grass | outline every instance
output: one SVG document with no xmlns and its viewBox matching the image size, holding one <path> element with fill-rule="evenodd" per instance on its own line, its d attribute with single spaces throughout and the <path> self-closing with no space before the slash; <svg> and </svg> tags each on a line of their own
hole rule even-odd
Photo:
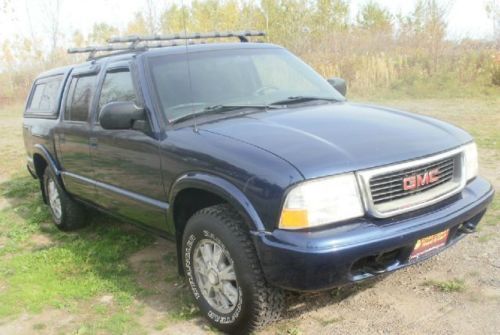
<svg viewBox="0 0 500 335">
<path fill-rule="evenodd" d="M 443 281 L 429 280 L 431 281 L 424 282 L 424 286 L 431 286 L 438 290 L 442 292 L 448 293 L 455 292 L 461 292 L 465 291 L 466 288 L 465 281 L 461 279 L 455 278 L 454 279 Z"/>
<path fill-rule="evenodd" d="M 484 220 L 483 224 L 487 226 L 498 226 L 500 223 L 500 199 L 497 195 L 493 200 L 489 207 L 488 212 L 488 214 Z"/>
<path fill-rule="evenodd" d="M 57 243 L 49 248 L 27 253 L 21 253 L 3 261 L 0 267 L 0 277 L 7 285 L 9 289 L 4 292 L 0 293 L 0 299 L 3 303 L 0 307 L 0 317 L 6 316 L 24 311 L 37 312 L 47 305 L 55 307 L 65 307 L 70 300 L 77 299 L 84 299 L 93 297 L 101 293 L 110 292 L 117 295 L 121 300 L 130 300 L 131 296 L 138 293 L 138 289 L 132 280 L 130 271 L 125 261 L 128 255 L 144 246 L 148 238 L 144 237 L 124 234 L 122 230 L 113 226 L 109 227 L 95 226 L 93 231 L 88 230 L 77 235 L 60 236 Z"/>
<path fill-rule="evenodd" d="M 52 226 L 47 208 L 43 205 L 37 182 L 28 176 L 14 178 L 0 185 L 0 193 L 11 205 L 0 211 L 0 237 L 6 241 L 4 247 L 0 249 L 0 282 L 6 289 L 0 291 L 0 319 L 15 316 L 21 313 L 38 313 L 47 308 L 63 309 L 72 312 L 77 312 L 81 305 L 100 295 L 111 294 L 114 298 L 113 309 L 98 307 L 94 309 L 96 315 L 90 323 L 79 328 L 78 333 L 92 334 L 104 331 L 111 334 L 138 333 L 140 327 L 128 311 L 136 297 L 142 295 L 142 289 L 137 285 L 127 262 L 128 256 L 150 244 L 153 240 L 150 235 L 138 232 L 128 233 L 119 224 L 102 217 L 93 220 L 89 227 L 77 233 L 63 234 Z M 33 249 L 29 241 L 36 234 L 42 234 L 50 239 L 51 243 L 45 247 Z"/>
<path fill-rule="evenodd" d="M 474 99 L 480 98 L 487 99 L 495 98 L 498 94 L 499 86 L 496 86 L 491 83 L 491 74 L 485 72 L 472 81 L 462 82 L 457 79 L 457 75 L 444 72 L 435 73 L 430 79 L 427 75 L 424 76 L 408 74 L 397 79 L 386 87 L 381 87 L 377 85 L 369 85 L 372 87 L 354 87 L 352 93 L 362 98 L 371 98 L 376 96 L 385 100 L 395 100 L 402 99 L 406 100 L 437 99 L 455 99 L 459 98 Z"/>
</svg>

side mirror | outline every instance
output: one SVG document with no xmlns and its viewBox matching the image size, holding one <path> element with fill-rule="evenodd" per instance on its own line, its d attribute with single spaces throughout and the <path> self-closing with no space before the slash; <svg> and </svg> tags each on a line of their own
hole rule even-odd
<svg viewBox="0 0 500 335">
<path fill-rule="evenodd" d="M 121 102 L 112 102 L 107 104 L 102 107 L 99 116 L 99 122 L 103 129 L 137 129 L 136 121 L 143 121 L 138 123 L 143 125 L 146 118 L 145 110 L 136 106 L 134 102 L 128 101 Z"/>
<path fill-rule="evenodd" d="M 327 80 L 333 88 L 334 88 L 341 94 L 345 97 L 347 88 L 346 86 L 346 82 L 344 79 L 336 77 L 332 77 L 334 78 L 327 79 Z"/>
</svg>

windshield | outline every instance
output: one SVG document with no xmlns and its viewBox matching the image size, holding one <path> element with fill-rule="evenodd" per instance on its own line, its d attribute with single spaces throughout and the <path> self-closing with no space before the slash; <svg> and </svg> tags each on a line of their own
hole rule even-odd
<svg viewBox="0 0 500 335">
<path fill-rule="evenodd" d="M 155 88 L 162 109 L 169 121 L 180 119 L 189 114 L 202 112 L 213 106 L 228 105 L 261 106 L 283 101 L 295 97 L 315 97 L 319 99 L 343 101 L 344 97 L 339 93 L 323 78 L 310 67 L 286 50 L 278 48 L 257 48 L 253 49 L 215 50 L 178 54 L 157 56 L 151 57 L 149 65 Z"/>
</svg>

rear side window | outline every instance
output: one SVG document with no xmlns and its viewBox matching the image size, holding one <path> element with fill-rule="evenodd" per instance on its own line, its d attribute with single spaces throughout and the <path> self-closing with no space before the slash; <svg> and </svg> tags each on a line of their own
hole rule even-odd
<svg viewBox="0 0 500 335">
<path fill-rule="evenodd" d="M 57 113 L 57 108 L 59 96 L 59 92 L 62 81 L 62 76 L 55 77 L 50 77 L 52 78 L 38 80 L 34 87 L 29 106 L 27 110 L 27 114 L 42 114 L 53 115 Z"/>
<path fill-rule="evenodd" d="M 136 101 L 136 96 L 131 75 L 128 69 L 124 69 L 119 71 L 108 72 L 105 77 L 103 84 L 99 101 L 99 109 L 108 103 L 118 101 Z"/>
<path fill-rule="evenodd" d="M 87 121 L 89 112 L 89 107 L 94 93 L 97 75 L 91 75 L 89 76 L 73 77 L 71 81 L 68 93 L 68 97 L 66 103 L 64 115 L 65 120 L 76 121 Z"/>
</svg>

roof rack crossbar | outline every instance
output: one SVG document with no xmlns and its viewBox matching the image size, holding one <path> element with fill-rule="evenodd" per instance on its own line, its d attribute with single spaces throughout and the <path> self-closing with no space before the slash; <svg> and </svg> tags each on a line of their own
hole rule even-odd
<svg viewBox="0 0 500 335">
<path fill-rule="evenodd" d="M 138 35 L 134 35 L 119 37 L 113 37 L 108 40 L 109 45 L 97 46 L 92 46 L 77 48 L 70 48 L 66 51 L 71 54 L 82 53 L 89 53 L 88 60 L 91 60 L 116 54 L 117 51 L 121 53 L 123 52 L 144 51 L 150 48 L 159 48 L 164 47 L 186 45 L 178 40 L 188 40 L 187 44 L 204 44 L 204 41 L 197 42 L 191 41 L 198 39 L 223 38 L 235 37 L 239 38 L 240 42 L 244 43 L 248 42 L 248 37 L 265 36 L 265 33 L 260 31 L 252 31 L 247 31 L 219 32 L 201 33 L 181 34 L 159 35 L 142 36 Z M 99 52 L 111 52 L 108 54 L 95 56 Z M 161 41 L 173 41 L 168 43 L 161 43 Z M 146 42 L 159 42 L 157 43 L 148 43 Z M 121 42 L 121 45 L 116 44 Z"/>
<path fill-rule="evenodd" d="M 248 42 L 248 37 L 265 36 L 265 33 L 261 31 L 231 31 L 229 32 L 219 32 L 199 33 L 195 33 L 160 35 L 148 35 L 144 36 L 134 35 L 118 37 L 113 37 L 108 40 L 108 43 L 129 43 L 147 41 L 162 41 L 181 40 L 198 39 L 219 38 L 223 38 L 236 37 L 240 39 L 240 42 Z"/>
<path fill-rule="evenodd" d="M 140 49 L 141 48 L 127 46 L 117 45 L 106 45 L 102 46 L 91 46 L 79 48 L 70 48 L 66 51 L 70 54 L 83 53 L 89 53 L 88 60 L 94 59 L 97 52 L 104 52 L 123 51 L 127 50 L 132 51 L 139 51 Z"/>
<path fill-rule="evenodd" d="M 129 46 L 107 45 L 108 46 L 93 46 L 78 48 L 70 48 L 66 51 L 71 54 L 82 53 L 89 53 L 88 60 L 96 59 L 105 57 L 110 56 L 115 54 L 119 54 L 136 51 L 144 51 L 150 48 L 160 48 L 164 47 L 181 46 L 186 44 L 182 42 L 176 42 L 164 43 L 158 42 L 160 43 L 149 44 L 146 46 L 137 45 Z M 206 44 L 206 42 L 197 42 L 189 41 L 188 43 L 189 45 L 202 44 Z M 96 52 L 111 52 L 103 55 L 96 56 Z M 120 53 L 115 53 L 118 51 Z"/>
</svg>

